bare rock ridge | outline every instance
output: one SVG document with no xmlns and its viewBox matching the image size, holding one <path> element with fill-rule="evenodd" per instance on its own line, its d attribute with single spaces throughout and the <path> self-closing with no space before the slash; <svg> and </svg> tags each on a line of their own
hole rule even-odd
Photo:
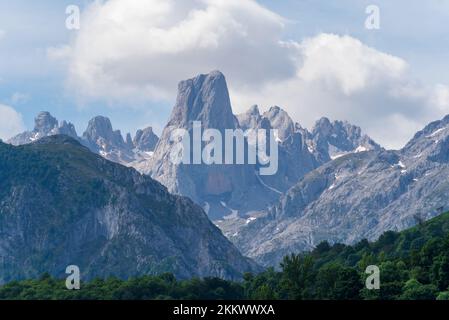
<svg viewBox="0 0 449 320">
<path fill-rule="evenodd" d="M 401 150 L 395 151 L 376 150 L 347 154 L 325 164 L 307 174 L 294 186 L 283 195 L 278 203 L 266 211 L 264 216 L 240 229 L 240 233 L 231 238 L 242 252 L 264 265 L 276 265 L 285 254 L 311 249 L 322 241 L 337 242 L 351 244 L 364 239 L 375 240 L 384 232 L 390 230 L 399 231 L 436 216 L 448 208 L 449 184 L 445 178 L 449 173 L 449 115 L 442 120 L 433 122 L 420 131 Z M 365 137 L 361 140 L 372 145 Z M 358 132 L 354 136 L 360 136 Z"/>
<path fill-rule="evenodd" d="M 35 121 L 35 126 L 33 131 L 28 131 L 20 134 L 12 138 L 7 142 L 16 145 L 21 145 L 25 144 L 30 143 L 44 137 L 51 135 L 63 134 L 74 138 L 78 138 L 75 128 L 72 124 L 65 121 L 60 123 L 48 112 L 41 112 L 36 116 Z"/>
<path fill-rule="evenodd" d="M 311 145 L 316 157 L 323 163 L 352 152 L 355 150 L 358 152 L 374 150 L 379 150 L 382 148 L 367 135 L 362 134 L 361 128 L 350 124 L 345 121 L 336 121 L 332 122 L 327 118 L 324 117 L 317 121 L 312 131 L 309 144 Z"/>
<path fill-rule="evenodd" d="M 53 117 L 52 117 L 50 113 L 46 112 L 42 112 L 37 115 L 37 116 L 35 120 L 35 126 L 34 131 L 43 134 L 41 135 L 45 135 L 49 133 L 53 130 L 58 127 L 58 121 Z"/>
<path fill-rule="evenodd" d="M 78 136 L 73 124 L 63 121 L 59 123 L 49 112 L 40 112 L 35 119 L 35 126 L 33 131 L 27 131 L 12 138 L 7 142 L 13 145 L 22 145 L 31 143 L 45 137 L 56 135 L 66 135 L 77 140 L 82 144 L 88 147 L 91 151 L 99 154 L 109 160 L 126 165 L 131 165 L 131 163 L 141 161 L 148 158 L 148 152 L 152 152 L 159 139 L 153 132 L 151 127 L 142 130 L 138 130 L 133 141 L 129 132 L 124 140 L 120 130 L 114 130 L 109 119 L 102 116 L 95 117 L 89 121 L 87 128 L 81 137 Z"/>
<path fill-rule="evenodd" d="M 131 136 L 128 134 L 129 139 L 127 139 L 127 144 L 136 148 L 139 150 L 146 152 L 153 152 L 159 140 L 157 136 L 153 131 L 153 127 L 149 127 L 142 130 L 137 130 L 136 134 L 133 140 L 131 140 Z"/>
<path fill-rule="evenodd" d="M 262 119 L 259 109 L 257 105 L 254 105 L 245 113 L 236 116 L 240 126 L 243 130 L 251 129 L 252 128 L 258 128 L 260 123 Z"/>
</svg>

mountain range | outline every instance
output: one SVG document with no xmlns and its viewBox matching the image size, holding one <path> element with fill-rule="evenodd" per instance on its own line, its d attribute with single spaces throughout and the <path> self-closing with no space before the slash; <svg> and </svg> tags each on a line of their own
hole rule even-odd
<svg viewBox="0 0 449 320">
<path fill-rule="evenodd" d="M 319 119 L 310 131 L 293 121 L 286 111 L 276 105 L 261 113 L 258 106 L 253 106 L 243 114 L 233 115 L 226 79 L 220 71 L 213 72 L 180 82 L 178 89 L 178 96 L 170 118 L 159 139 L 150 128 L 137 132 L 133 140 L 129 134 L 124 139 L 119 131 L 114 131 L 108 118 L 97 117 L 90 121 L 87 129 L 82 137 L 78 137 L 73 125 L 64 121 L 59 124 L 48 112 L 37 115 L 35 129 L 13 138 L 8 142 L 17 145 L 29 143 L 50 135 L 63 134 L 73 137 L 92 151 L 108 159 L 134 168 L 164 185 L 169 192 L 188 197 L 198 204 L 241 252 L 265 266 L 276 265 L 287 254 L 311 249 L 323 240 L 352 244 L 364 238 L 374 240 L 387 230 L 401 230 L 439 214 L 445 208 L 449 192 L 449 183 L 444 177 L 448 171 L 449 117 L 432 123 L 416 134 L 402 150 L 385 150 L 358 127 L 345 121 L 331 121 L 326 118 Z M 169 156 L 172 145 L 170 135 L 173 130 L 181 128 L 191 133 L 194 121 L 200 121 L 203 129 L 215 129 L 222 132 L 227 129 L 278 129 L 276 139 L 279 145 L 279 169 L 274 176 L 262 176 L 257 173 L 261 164 L 231 165 L 189 165 L 172 163 Z"/>
<path fill-rule="evenodd" d="M 77 140 L 83 145 L 87 147 L 93 152 L 97 153 L 109 160 L 125 165 L 129 165 L 134 162 L 138 162 L 149 158 L 159 139 L 153 131 L 152 127 L 148 127 L 142 130 L 138 129 L 133 140 L 128 132 L 125 139 L 119 130 L 114 130 L 110 120 L 106 117 L 98 116 L 90 120 L 86 129 L 82 136 L 78 136 L 74 125 L 64 120 L 60 122 L 48 112 L 44 111 L 35 116 L 35 126 L 33 130 L 24 132 L 8 140 L 7 143 L 18 146 L 31 143 L 45 137 L 56 135 L 66 135 Z"/>
<path fill-rule="evenodd" d="M 76 264 L 80 269 L 84 280 L 96 277 L 114 276 L 126 279 L 134 275 L 155 274 L 170 272 L 180 278 L 213 276 L 228 279 L 240 279 L 244 272 L 261 270 L 254 262 L 242 256 L 239 252 L 210 221 L 202 209 L 188 198 L 170 194 L 164 186 L 135 170 L 107 160 L 93 153 L 73 138 L 63 135 L 56 135 L 42 138 L 30 144 L 17 147 L 0 142 L 0 284 L 18 279 L 33 278 L 47 272 L 57 277 L 63 277 L 67 266 Z"/>
<path fill-rule="evenodd" d="M 261 218 L 242 227 L 236 235 L 230 237 L 244 253 L 265 265 L 272 265 L 286 254 L 311 249 L 322 241 L 346 243 L 354 243 L 363 239 L 374 240 L 387 230 L 399 231 L 438 215 L 448 206 L 449 182 L 446 178 L 449 173 L 449 115 L 442 120 L 431 123 L 413 137 L 402 150 L 392 151 L 380 150 L 348 154 L 325 164 L 307 174 L 294 186 L 285 193 L 277 204 L 267 210 Z"/>
<path fill-rule="evenodd" d="M 87 128 L 81 137 L 78 137 L 74 125 L 65 121 L 59 123 L 49 112 L 42 112 L 36 117 L 34 131 L 21 133 L 7 142 L 14 145 L 23 145 L 51 135 L 64 134 L 74 138 L 94 152 L 109 160 L 134 168 L 143 173 L 151 176 L 167 187 L 170 192 L 187 196 L 202 206 L 212 220 L 219 220 L 225 217 L 233 217 L 248 218 L 278 201 L 281 194 L 285 192 L 307 173 L 327 162 L 347 153 L 381 149 L 379 145 L 362 133 L 359 127 L 340 121 L 331 122 L 326 118 L 319 119 L 311 132 L 293 121 L 285 111 L 276 106 L 261 115 L 258 106 L 251 107 L 245 114 L 233 115 L 225 76 L 220 71 L 214 71 L 209 74 L 198 76 L 180 83 L 176 103 L 171 116 L 159 139 L 150 127 L 136 132 L 134 139 L 128 133 L 125 139 L 119 130 L 114 130 L 109 118 L 98 116 L 89 121 Z M 258 165 L 173 165 L 169 158 L 171 148 L 170 135 L 173 129 L 183 128 L 191 132 L 193 121 L 200 121 L 203 129 L 216 129 L 223 133 L 227 129 L 278 129 L 279 169 L 274 176 L 262 176 L 258 174 Z"/>
</svg>

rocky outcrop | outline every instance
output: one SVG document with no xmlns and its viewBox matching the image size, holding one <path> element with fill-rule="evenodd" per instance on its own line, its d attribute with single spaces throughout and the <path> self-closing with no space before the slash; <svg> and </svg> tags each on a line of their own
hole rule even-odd
<svg viewBox="0 0 449 320">
<path fill-rule="evenodd" d="M 349 153 L 375 150 L 379 150 L 382 148 L 368 136 L 362 133 L 361 128 L 353 125 L 345 121 L 336 121 L 332 122 L 327 118 L 324 117 L 317 121 L 309 137 L 308 146 L 314 154 L 317 160 L 321 163 L 325 163 Z"/>
<path fill-rule="evenodd" d="M 125 142 L 121 133 L 119 130 L 113 130 L 112 125 L 109 119 L 101 116 L 98 116 L 89 121 L 88 126 L 83 135 L 83 140 L 88 147 L 93 151 L 110 160 L 119 163 L 125 164 L 134 160 L 134 155 L 132 146 L 129 145 L 129 141 Z"/>
<path fill-rule="evenodd" d="M 153 152 L 159 140 L 158 136 L 153 132 L 153 127 L 149 127 L 142 130 L 138 130 L 132 142 L 132 145 L 136 148 L 141 151 L 148 152 Z"/>
<path fill-rule="evenodd" d="M 74 125 L 65 121 L 64 121 L 59 124 L 57 120 L 48 112 L 40 112 L 35 119 L 35 126 L 33 131 L 27 131 L 20 134 L 10 139 L 8 143 L 18 146 L 19 145 L 27 144 L 48 136 L 62 134 L 78 139 L 78 138 Z"/>
</svg>

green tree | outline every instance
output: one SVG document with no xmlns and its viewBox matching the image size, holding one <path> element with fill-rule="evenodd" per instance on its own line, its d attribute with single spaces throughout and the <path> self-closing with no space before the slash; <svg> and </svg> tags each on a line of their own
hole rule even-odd
<svg viewBox="0 0 449 320">
<path fill-rule="evenodd" d="M 442 291 L 449 287 L 449 257 L 447 254 L 443 254 L 438 256 L 434 258 L 434 262 L 431 269 L 432 273 L 432 278 L 431 276 L 432 281 L 437 287 L 438 289 Z"/>
<path fill-rule="evenodd" d="M 444 291 L 446 292 L 440 292 L 437 297 L 436 300 L 449 300 L 449 291 Z"/>
<path fill-rule="evenodd" d="M 362 284 L 359 276 L 356 270 L 352 268 L 342 266 L 341 264 L 336 263 L 332 263 L 320 268 L 318 273 L 316 282 L 317 298 L 319 299 L 342 300 L 349 300 L 360 299 L 359 293 L 362 288 Z"/>
<path fill-rule="evenodd" d="M 421 283 L 415 279 L 411 279 L 405 283 L 403 294 L 399 297 L 403 300 L 435 300 L 437 292 L 437 288 L 433 285 L 429 284 L 425 285 Z"/>
<path fill-rule="evenodd" d="M 313 258 L 310 256 L 304 256 L 292 254 L 291 256 L 286 256 L 281 264 L 282 272 L 281 285 L 281 289 L 285 292 L 288 299 L 300 300 L 303 299 L 309 299 L 313 298 L 312 285 L 315 279 L 315 272 L 313 266 Z"/>
</svg>

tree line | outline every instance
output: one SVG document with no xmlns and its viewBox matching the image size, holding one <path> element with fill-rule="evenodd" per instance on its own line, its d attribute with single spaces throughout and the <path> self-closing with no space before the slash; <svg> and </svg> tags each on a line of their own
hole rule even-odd
<svg viewBox="0 0 449 320">
<path fill-rule="evenodd" d="M 81 290 L 70 291 L 65 288 L 65 280 L 56 279 L 45 273 L 38 279 L 14 281 L 0 287 L 0 299 L 112 300 L 173 299 L 199 300 L 284 299 L 313 300 L 319 299 L 340 300 L 378 299 L 385 300 L 449 300 L 449 212 L 401 233 L 391 231 L 384 233 L 377 241 L 370 243 L 365 239 L 354 245 L 321 243 L 311 252 L 286 256 L 278 268 L 269 268 L 259 274 L 244 274 L 242 281 L 231 281 L 215 278 L 180 280 L 169 274 L 136 277 L 125 280 L 116 278 L 96 279 L 82 283 Z M 380 290 L 368 290 L 365 285 L 366 276 L 365 271 L 368 265 L 377 265 L 380 271 Z"/>
</svg>

